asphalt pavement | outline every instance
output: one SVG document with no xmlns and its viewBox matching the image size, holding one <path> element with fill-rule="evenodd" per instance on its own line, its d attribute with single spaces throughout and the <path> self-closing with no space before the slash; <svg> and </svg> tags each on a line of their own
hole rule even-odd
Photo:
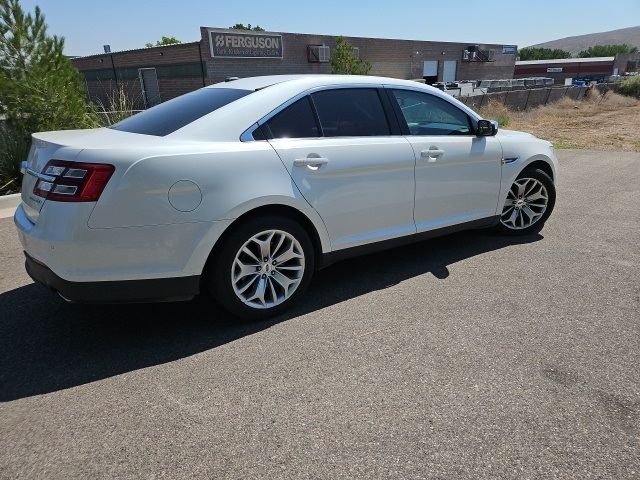
<svg viewBox="0 0 640 480">
<path fill-rule="evenodd" d="M 305 299 L 289 315 L 258 323 L 237 322 L 206 301 L 170 304 L 114 306 L 70 305 L 28 279 L 12 219 L 0 219 L 0 478 L 264 478 L 605 479 L 640 479 L 640 154 L 561 150 L 557 208 L 540 235 L 518 239 L 501 237 L 485 231 L 467 232 L 338 263 L 317 275 Z"/>
</svg>

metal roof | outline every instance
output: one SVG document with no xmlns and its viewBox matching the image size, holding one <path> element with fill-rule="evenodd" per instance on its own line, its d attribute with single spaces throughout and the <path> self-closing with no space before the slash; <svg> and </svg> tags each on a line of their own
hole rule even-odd
<svg viewBox="0 0 640 480">
<path fill-rule="evenodd" d="M 606 62 L 613 62 L 615 59 L 614 55 L 610 57 L 602 57 L 580 58 L 551 59 L 547 60 L 518 61 L 515 62 L 516 66 L 527 65 L 534 65 L 555 64 L 578 63 Z"/>
</svg>

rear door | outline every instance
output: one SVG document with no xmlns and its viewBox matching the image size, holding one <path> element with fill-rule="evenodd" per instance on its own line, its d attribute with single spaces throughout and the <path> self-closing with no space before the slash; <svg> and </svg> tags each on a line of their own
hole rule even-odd
<svg viewBox="0 0 640 480">
<path fill-rule="evenodd" d="M 141 84 L 143 96 L 147 108 L 150 108 L 161 103 L 160 93 L 158 83 L 156 68 L 139 68 L 139 76 Z"/>
<path fill-rule="evenodd" d="M 474 134 L 472 122 L 466 112 L 446 100 L 429 93 L 406 89 L 389 88 L 390 96 L 396 107 L 409 141 L 415 151 L 416 163 L 415 221 L 418 233 L 425 231 L 495 216 L 499 194 L 502 150 L 500 143 L 495 137 L 478 137 Z"/>
<path fill-rule="evenodd" d="M 297 187 L 323 219 L 329 232 L 334 250 L 414 233 L 413 210 L 415 157 L 411 146 L 399 133 L 397 124 L 391 125 L 377 88 L 333 88 L 315 92 L 296 101 L 264 123 L 263 130 L 285 165 Z"/>
</svg>

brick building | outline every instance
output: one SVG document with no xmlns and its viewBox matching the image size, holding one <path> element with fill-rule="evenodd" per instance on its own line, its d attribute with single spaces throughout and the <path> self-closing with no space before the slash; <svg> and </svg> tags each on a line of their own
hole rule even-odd
<svg viewBox="0 0 640 480">
<path fill-rule="evenodd" d="M 269 32 L 250 32 L 200 27 L 200 41 L 181 44 L 101 54 L 73 59 L 73 63 L 85 76 L 89 96 L 94 100 L 108 105 L 110 96 L 122 86 L 138 108 L 143 108 L 210 84 L 222 81 L 226 78 L 276 74 L 330 73 L 329 57 L 336 45 L 336 36 Z M 428 82 L 462 80 L 513 78 L 517 47 L 512 45 L 481 44 L 345 37 L 346 41 L 357 49 L 359 57 L 372 63 L 371 74 L 408 79 L 426 77 Z"/>
</svg>

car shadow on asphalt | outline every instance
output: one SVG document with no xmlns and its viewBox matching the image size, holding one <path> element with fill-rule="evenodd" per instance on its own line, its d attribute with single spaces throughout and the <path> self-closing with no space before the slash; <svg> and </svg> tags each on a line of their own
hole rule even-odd
<svg viewBox="0 0 640 480">
<path fill-rule="evenodd" d="M 232 317 L 210 302 L 198 299 L 191 302 L 137 305 L 80 305 L 64 303 L 58 296 L 38 285 L 32 284 L 0 294 L 0 403 L 65 389 L 139 369 L 172 361 L 205 351 L 268 328 L 278 323 L 375 291 L 384 289 L 416 276 L 430 273 L 441 280 L 449 275 L 448 266 L 464 259 L 513 245 L 538 241 L 544 238 L 539 234 L 523 237 L 503 237 L 484 231 L 469 231 L 344 261 L 319 272 L 305 297 L 286 314 L 261 322 L 244 322 Z"/>
</svg>

